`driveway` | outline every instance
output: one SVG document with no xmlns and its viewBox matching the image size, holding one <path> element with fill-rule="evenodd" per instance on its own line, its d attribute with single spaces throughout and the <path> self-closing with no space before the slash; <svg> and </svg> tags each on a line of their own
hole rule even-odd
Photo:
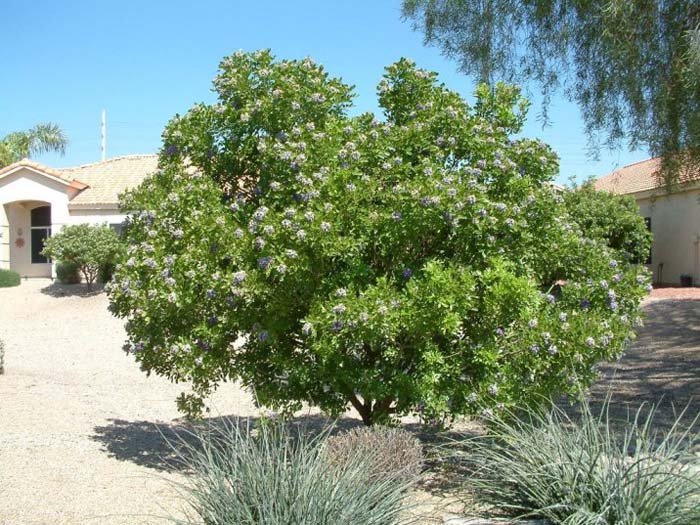
<svg viewBox="0 0 700 525">
<path fill-rule="evenodd" d="M 688 423 L 700 413 L 700 288 L 679 289 L 667 288 L 653 291 L 650 297 L 645 301 L 644 308 L 646 315 L 644 327 L 638 332 L 638 337 L 619 362 L 601 365 L 602 378 L 592 389 L 591 396 L 594 403 L 599 405 L 612 390 L 611 414 L 614 418 L 625 419 L 630 411 L 636 410 L 642 403 L 658 405 L 655 421 L 657 428 L 670 428 L 675 418 L 674 411 L 679 412 L 687 408 L 684 419 Z"/>
<path fill-rule="evenodd" d="M 174 401 L 183 388 L 159 377 L 148 377 L 121 349 L 125 336 L 122 322 L 108 313 L 106 294 L 84 295 L 62 295 L 67 288 L 53 285 L 47 280 L 29 280 L 14 288 L 0 289 L 0 339 L 5 341 L 5 374 L 0 376 L 0 525 L 117 524 L 165 523 L 159 517 L 177 514 L 177 503 L 166 480 L 176 479 L 181 474 L 162 468 L 160 454 L 166 452 L 158 431 L 171 433 L 171 426 L 179 416 Z M 213 413 L 247 415 L 256 413 L 249 395 L 233 385 L 226 385 L 213 399 Z"/>
</svg>

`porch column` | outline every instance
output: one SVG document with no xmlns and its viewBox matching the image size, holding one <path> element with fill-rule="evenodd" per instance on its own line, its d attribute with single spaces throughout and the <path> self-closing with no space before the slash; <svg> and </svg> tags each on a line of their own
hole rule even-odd
<svg viewBox="0 0 700 525">
<path fill-rule="evenodd" d="M 7 211 L 7 205 L 0 204 L 0 269 L 10 269 L 10 236 L 9 219 Z"/>
</svg>

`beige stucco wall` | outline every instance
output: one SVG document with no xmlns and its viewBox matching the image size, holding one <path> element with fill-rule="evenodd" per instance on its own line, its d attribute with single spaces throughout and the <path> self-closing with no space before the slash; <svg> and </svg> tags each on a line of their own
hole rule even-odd
<svg viewBox="0 0 700 525">
<path fill-rule="evenodd" d="M 41 264 L 31 262 L 31 233 L 30 229 L 31 223 L 30 216 L 31 210 L 37 207 L 47 205 L 43 202 L 31 201 L 24 201 L 20 203 L 13 203 L 6 205 L 10 226 L 10 268 L 19 273 L 24 277 L 47 277 L 51 275 L 52 267 L 51 263 Z M 23 246 L 18 246 L 17 241 L 21 238 L 23 242 Z"/>
<path fill-rule="evenodd" d="M 648 193 L 635 196 L 642 216 L 650 218 L 653 236 L 651 263 L 648 267 L 653 273 L 654 282 L 665 284 L 680 284 L 680 275 L 684 273 L 692 275 L 695 286 L 700 285 L 700 189 L 695 188 L 669 195 L 656 196 Z M 659 268 L 662 262 L 663 268 Z"/>
<path fill-rule="evenodd" d="M 31 264 L 31 245 L 29 212 L 32 208 L 47 204 L 51 206 L 51 226 L 54 234 L 69 222 L 68 201 L 68 189 L 66 185 L 51 179 L 28 168 L 23 168 L 0 179 L 0 236 L 0 267 L 12 269 L 27 277 L 52 276 L 53 272 L 52 264 Z M 21 236 L 24 240 L 24 246 L 18 246 L 16 241 Z"/>
<path fill-rule="evenodd" d="M 99 209 L 90 209 L 78 208 L 80 209 L 71 208 L 69 211 L 69 224 L 74 224 L 87 223 L 95 225 L 106 223 L 109 224 L 122 224 L 126 218 L 126 215 L 120 214 L 118 210 L 113 208 Z"/>
<path fill-rule="evenodd" d="M 47 204 L 51 206 L 51 221 L 52 235 L 58 232 L 66 225 L 85 223 L 94 224 L 121 224 L 126 217 L 116 209 L 104 207 L 96 209 L 70 207 L 69 202 L 76 195 L 76 190 L 60 182 L 28 168 L 23 168 L 0 179 L 0 268 L 8 268 L 18 272 L 24 277 L 55 277 L 55 267 L 51 264 L 31 264 L 31 251 L 30 213 L 33 208 Z"/>
</svg>

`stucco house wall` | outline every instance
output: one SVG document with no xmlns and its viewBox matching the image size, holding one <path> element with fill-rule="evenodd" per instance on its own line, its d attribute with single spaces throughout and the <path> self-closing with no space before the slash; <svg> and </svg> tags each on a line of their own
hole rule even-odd
<svg viewBox="0 0 700 525">
<path fill-rule="evenodd" d="M 654 284 L 660 285 L 681 285 L 681 274 L 692 275 L 694 286 L 700 286 L 700 173 L 691 172 L 682 174 L 680 183 L 668 191 L 657 176 L 660 165 L 660 158 L 654 158 L 626 166 L 595 181 L 596 189 L 629 196 L 635 199 L 642 217 L 647 219 L 653 235 L 650 264 L 646 267 L 652 272 Z"/>
<path fill-rule="evenodd" d="M 69 220 L 68 204 L 70 193 L 63 182 L 59 182 L 28 168 L 22 168 L 4 178 L 0 187 L 0 202 L 3 208 L 3 213 L 0 217 L 0 233 L 2 231 L 3 251 L 0 255 L 0 264 L 17 271 L 20 275 L 28 277 L 52 276 L 52 264 L 32 264 L 30 256 L 31 236 L 30 213 L 33 208 L 47 205 L 51 206 L 51 232 L 58 232 Z"/>
<path fill-rule="evenodd" d="M 636 199 L 642 216 L 651 220 L 651 230 L 654 235 L 651 252 L 651 264 L 647 265 L 648 269 L 653 272 L 654 282 L 661 284 L 679 284 L 681 274 L 692 275 L 694 284 L 700 284 L 700 245 L 700 189 L 696 188 L 668 195 L 639 195 Z"/>
<path fill-rule="evenodd" d="M 156 155 L 133 155 L 72 168 L 53 169 L 25 159 L 10 166 L 0 169 L 0 268 L 14 270 L 24 277 L 55 277 L 55 262 L 47 263 L 32 262 L 32 238 L 31 215 L 33 209 L 44 206 L 50 206 L 50 227 L 52 235 L 58 233 L 63 227 L 82 223 L 95 224 L 107 223 L 118 230 L 126 217 L 118 209 L 118 194 L 137 185 L 157 168 L 157 159 Z"/>
</svg>

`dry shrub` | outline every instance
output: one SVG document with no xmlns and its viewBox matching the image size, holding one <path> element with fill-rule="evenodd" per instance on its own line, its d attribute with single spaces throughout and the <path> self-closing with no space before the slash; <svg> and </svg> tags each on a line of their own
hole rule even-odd
<svg viewBox="0 0 700 525">
<path fill-rule="evenodd" d="M 424 458 L 420 441 L 410 433 L 402 429 L 387 427 L 375 426 L 371 427 L 359 427 L 336 435 L 329 438 L 325 446 L 327 461 L 333 465 L 341 467 L 351 463 L 359 457 L 365 459 L 369 462 L 369 481 L 383 481 L 389 479 L 398 479 L 404 481 L 416 479 L 422 470 Z"/>
</svg>

